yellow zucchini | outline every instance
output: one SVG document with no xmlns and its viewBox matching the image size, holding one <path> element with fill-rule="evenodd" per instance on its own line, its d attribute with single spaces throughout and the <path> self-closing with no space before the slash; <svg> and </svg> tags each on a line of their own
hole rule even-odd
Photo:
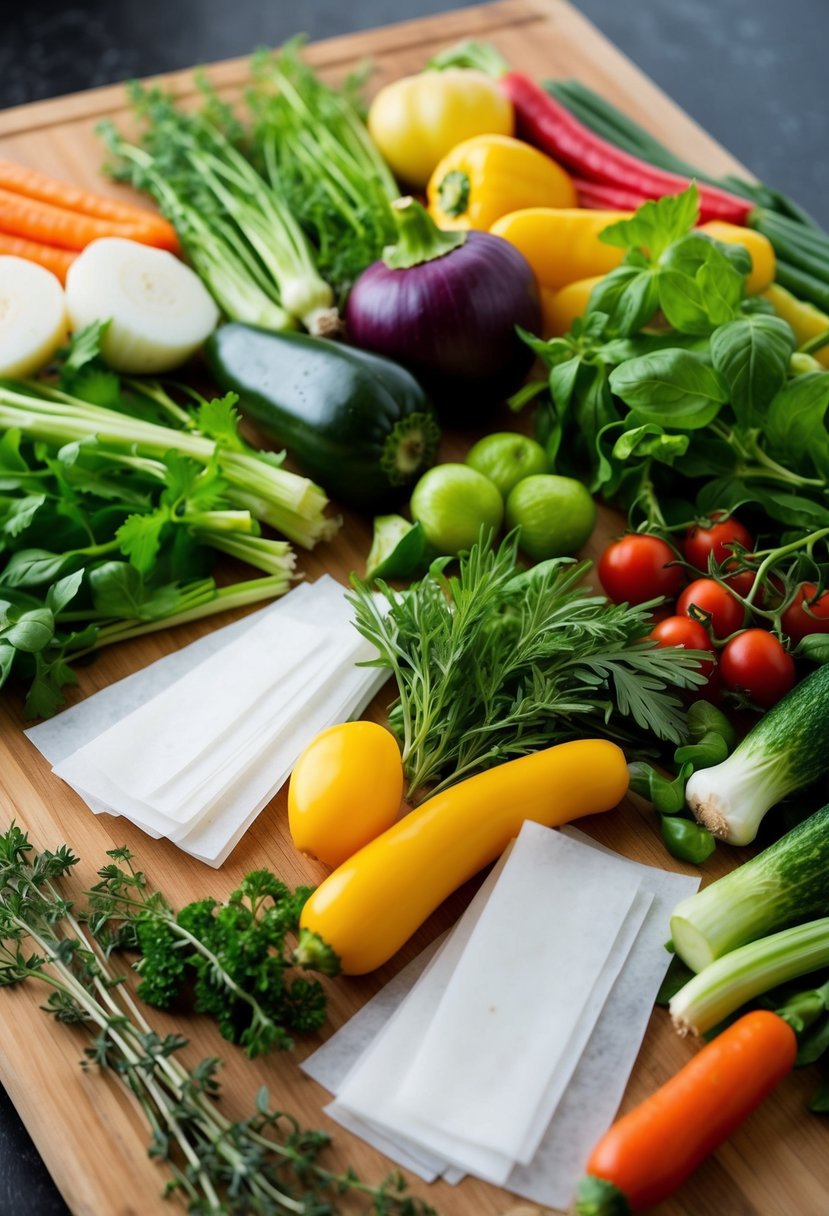
<svg viewBox="0 0 829 1216">
<path fill-rule="evenodd" d="M 305 904 L 300 925 L 318 934 L 336 951 L 347 974 L 364 974 L 382 965 L 397 951 L 447 896 L 499 856 L 527 818 L 550 827 L 615 807 L 627 790 L 628 774 L 623 751 L 610 741 L 588 739 L 565 743 L 510 761 L 466 780 L 434 796 L 360 850 L 325 879 Z"/>
</svg>

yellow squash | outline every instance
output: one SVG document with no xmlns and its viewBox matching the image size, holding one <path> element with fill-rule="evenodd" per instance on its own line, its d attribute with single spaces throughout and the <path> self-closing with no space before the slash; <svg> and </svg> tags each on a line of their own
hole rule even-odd
<svg viewBox="0 0 829 1216">
<path fill-rule="evenodd" d="M 514 124 L 512 105 L 492 77 L 477 69 L 451 68 L 402 78 L 381 89 L 371 104 L 368 119 L 369 132 L 395 175 L 411 187 L 424 189 L 436 165 L 456 144 L 475 135 L 489 133 L 512 135 Z"/>
<path fill-rule="evenodd" d="M 404 778 L 400 749 L 390 731 L 371 721 L 355 721 L 332 726 L 315 737 L 300 756 L 293 770 L 288 791 L 289 826 L 294 846 L 331 866 L 338 865 L 396 822 L 401 807 Z"/>
<path fill-rule="evenodd" d="M 542 288 L 540 292 L 542 311 L 542 336 L 546 338 L 559 337 L 569 332 L 575 319 L 585 314 L 591 293 L 594 287 L 601 282 L 604 276 L 597 275 L 570 283 L 557 290 Z"/>
<path fill-rule="evenodd" d="M 485 134 L 460 142 L 440 161 L 430 178 L 427 193 L 430 213 L 441 228 L 488 230 L 502 216 L 516 210 L 534 207 L 575 207 L 577 203 L 576 191 L 568 174 L 554 161 L 527 143 L 504 135 Z"/>
<path fill-rule="evenodd" d="M 602 740 L 582 740 L 559 745 L 510 761 L 462 782 L 434 796 L 359 851 L 325 879 L 305 904 L 300 924 L 319 934 L 339 955 L 346 974 L 363 974 L 380 966 L 396 952 L 447 896 L 500 855 L 526 818 L 551 827 L 616 806 L 627 790 L 628 776 L 624 754 L 615 744 Z"/>
<path fill-rule="evenodd" d="M 771 304 L 776 314 L 789 324 L 795 336 L 796 344 L 801 347 L 820 337 L 829 334 L 829 316 L 810 303 L 802 301 L 775 282 L 765 289 L 762 294 Z M 814 351 L 814 358 L 824 367 L 829 368 L 829 344 Z"/>
<path fill-rule="evenodd" d="M 599 240 L 599 235 L 605 227 L 622 219 L 630 218 L 630 212 L 594 210 L 590 209 L 537 207 L 515 211 L 503 216 L 492 225 L 491 232 L 506 239 L 523 253 L 533 270 L 540 287 L 555 290 L 575 281 L 594 276 L 604 276 L 621 263 L 625 252 L 622 248 L 605 244 Z"/>
</svg>

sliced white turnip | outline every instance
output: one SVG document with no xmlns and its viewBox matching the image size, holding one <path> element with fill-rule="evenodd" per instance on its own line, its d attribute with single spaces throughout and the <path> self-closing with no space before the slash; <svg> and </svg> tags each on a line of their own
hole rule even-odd
<svg viewBox="0 0 829 1216">
<path fill-rule="evenodd" d="M 0 261 L 0 375 L 7 377 L 26 377 L 40 370 L 67 339 L 68 327 L 65 294 L 60 282 L 52 272 L 33 262 L 14 256 L 1 256 Z"/>
<path fill-rule="evenodd" d="M 103 357 L 114 370 L 129 374 L 153 374 L 171 371 L 192 356 L 214 329 L 220 316 L 217 306 L 195 272 L 170 253 L 121 238 L 101 238 L 88 245 L 69 268 L 66 281 L 66 302 L 72 328 L 76 331 L 96 321 L 110 321 L 100 346 Z"/>
</svg>

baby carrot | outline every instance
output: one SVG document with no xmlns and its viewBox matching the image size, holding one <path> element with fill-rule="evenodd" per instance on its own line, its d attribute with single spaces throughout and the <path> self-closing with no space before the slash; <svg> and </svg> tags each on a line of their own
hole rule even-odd
<svg viewBox="0 0 829 1216">
<path fill-rule="evenodd" d="M 8 255 L 20 257 L 37 263 L 54 273 L 61 283 L 65 283 L 66 274 L 69 266 L 77 255 L 75 251 L 63 249 L 0 232 L 0 255 Z"/>
<path fill-rule="evenodd" d="M 0 188 L 0 231 L 64 248 L 80 250 L 99 237 L 117 236 L 164 248 L 170 247 L 166 237 L 159 237 L 157 230 L 143 223 L 119 223 L 100 219 L 71 211 Z"/>
<path fill-rule="evenodd" d="M 144 208 L 123 203 L 53 178 L 34 169 L 0 158 L 0 188 L 67 210 L 116 223 L 139 224 L 158 231 L 160 236 L 166 240 L 168 248 L 176 248 L 176 236 L 173 228 L 164 217 Z"/>
<path fill-rule="evenodd" d="M 575 1210 L 578 1216 L 603 1216 L 644 1211 L 668 1198 L 704 1159 L 730 1135 L 793 1068 L 797 1048 L 794 1030 L 775 1013 L 758 1009 L 743 1016 L 705 1046 L 675 1076 L 650 1097 L 615 1123 L 596 1145 L 587 1164 L 587 1176 L 580 1185 Z"/>
</svg>

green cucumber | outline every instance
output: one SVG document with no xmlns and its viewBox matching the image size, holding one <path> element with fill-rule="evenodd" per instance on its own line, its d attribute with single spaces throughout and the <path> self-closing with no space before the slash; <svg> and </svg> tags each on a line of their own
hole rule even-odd
<svg viewBox="0 0 829 1216">
<path fill-rule="evenodd" d="M 677 905 L 671 919 L 672 942 L 677 955 L 695 972 L 737 947 L 789 926 L 829 914 L 829 806 L 824 806 L 754 858 Z"/>
<path fill-rule="evenodd" d="M 343 505 L 372 513 L 403 499 L 424 470 L 433 462 L 440 434 L 432 406 L 413 375 L 389 360 L 330 340 L 293 332 L 271 332 L 232 322 L 214 331 L 204 348 L 212 376 L 223 390 L 238 393 L 240 409 L 266 438 L 284 446 L 306 474 L 319 482 L 328 494 Z"/>
<path fill-rule="evenodd" d="M 714 767 L 694 771 L 686 786 L 686 799 L 697 819 L 716 836 L 736 845 L 745 845 L 754 840 L 761 821 L 768 810 L 789 794 L 812 784 L 829 771 L 829 665 L 823 665 L 801 682 L 761 718 L 727 759 Z"/>
</svg>

